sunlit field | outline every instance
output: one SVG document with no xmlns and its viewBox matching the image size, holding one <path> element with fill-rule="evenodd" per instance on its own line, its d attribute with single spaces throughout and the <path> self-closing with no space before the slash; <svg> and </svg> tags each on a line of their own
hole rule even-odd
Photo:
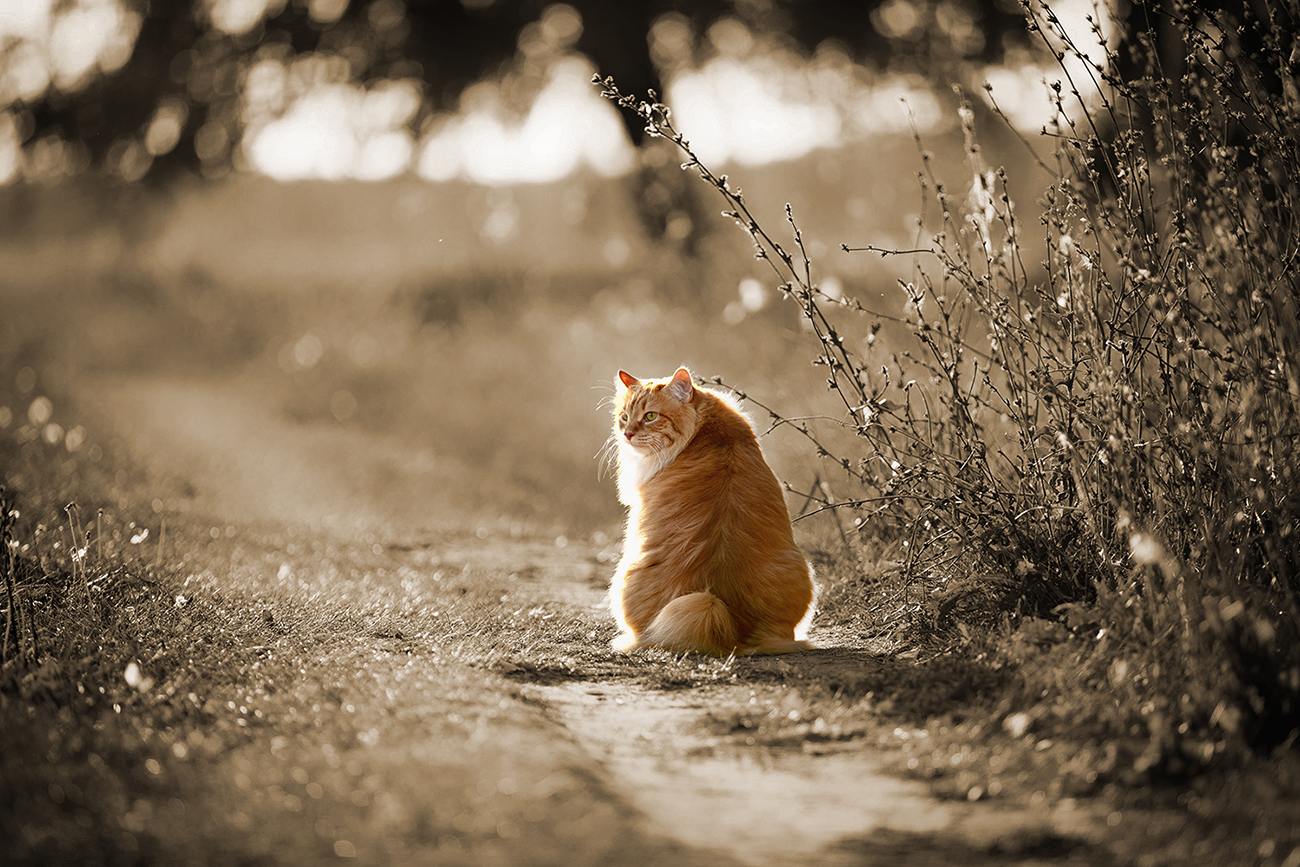
<svg viewBox="0 0 1300 867">
<path fill-rule="evenodd" d="M 186 413 L 215 413 L 201 446 L 214 480 L 288 509 L 309 508 L 302 518 L 349 520 L 355 512 L 416 525 L 463 521 L 524 522 L 565 532 L 616 528 L 622 513 L 596 459 L 610 426 L 602 404 L 620 367 L 654 377 L 681 364 L 742 389 L 789 416 L 814 412 L 824 391 L 795 305 L 783 300 L 711 192 L 670 164 L 649 169 L 650 185 L 675 184 L 690 203 L 691 243 L 648 239 L 638 182 L 581 175 L 556 183 L 501 187 L 400 179 L 376 184 L 307 182 L 284 184 L 251 178 L 166 195 L 85 185 L 6 191 L 10 229 L 2 252 L 12 315 L 5 321 L 7 365 L 29 369 L 36 379 L 10 391 L 9 416 L 18 426 L 37 395 L 74 395 L 83 412 L 135 400 L 145 416 L 171 401 L 172 422 L 184 425 Z M 840 243 L 902 243 L 920 214 L 917 146 L 907 135 L 746 172 L 750 199 L 777 222 L 787 200 L 795 206 L 825 285 L 865 299 L 882 313 L 897 315 L 906 301 L 895 282 L 911 265 L 838 250 Z M 277 459 L 258 454 L 256 413 L 274 421 L 277 447 L 302 450 L 296 470 L 329 487 L 331 503 L 299 495 L 305 481 Z M 793 442 L 776 431 L 763 442 L 782 479 L 805 491 L 818 473 Z M 134 449 L 148 449 L 152 434 L 144 423 L 114 431 Z M 81 423 L 59 402 L 49 420 L 69 430 Z M 220 402 L 242 410 L 216 413 Z"/>
</svg>

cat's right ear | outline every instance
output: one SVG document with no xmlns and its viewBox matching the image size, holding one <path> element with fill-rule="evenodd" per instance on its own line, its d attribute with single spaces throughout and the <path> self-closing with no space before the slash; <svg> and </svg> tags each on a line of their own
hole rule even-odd
<svg viewBox="0 0 1300 867">
<path fill-rule="evenodd" d="M 619 370 L 618 375 L 620 381 L 625 388 L 629 388 L 640 385 L 640 381 L 630 374 L 623 370 Z"/>
</svg>

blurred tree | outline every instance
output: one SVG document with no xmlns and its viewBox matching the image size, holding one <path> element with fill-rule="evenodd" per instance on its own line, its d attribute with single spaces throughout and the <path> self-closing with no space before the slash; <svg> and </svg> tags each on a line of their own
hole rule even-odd
<svg viewBox="0 0 1300 867">
<path fill-rule="evenodd" d="M 314 52 L 343 60 L 352 82 L 405 77 L 423 82 L 426 104 L 410 121 L 417 129 L 430 111 L 451 107 L 465 87 L 514 58 L 522 29 L 540 18 L 548 0 L 61 0 L 50 7 L 56 19 L 115 3 L 122 16 L 127 54 L 119 63 L 100 63 L 101 71 L 29 87 L 17 95 L 0 88 L 0 101 L 9 101 L 17 137 L 31 152 L 56 153 L 70 168 L 101 167 L 126 179 L 168 178 L 187 171 L 219 174 L 231 166 L 243 128 L 241 100 L 249 69 L 259 60 L 286 60 Z M 647 39 L 655 20 L 672 12 L 701 32 L 724 17 L 734 17 L 755 32 L 775 36 L 806 50 L 832 39 L 860 62 L 934 72 L 955 61 L 1000 59 L 1012 44 L 1025 41 L 1023 12 L 1014 0 L 572 0 L 584 26 L 575 46 L 605 75 L 613 75 L 626 92 L 663 90 Z M 20 37 L 0 36 L 0 82 L 20 80 L 31 52 Z M 632 117 L 624 115 L 632 140 L 639 142 L 643 132 Z"/>
</svg>

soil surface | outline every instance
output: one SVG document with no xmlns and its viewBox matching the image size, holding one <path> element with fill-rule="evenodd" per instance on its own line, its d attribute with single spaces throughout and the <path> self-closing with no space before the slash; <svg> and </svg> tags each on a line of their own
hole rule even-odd
<svg viewBox="0 0 1300 867">
<path fill-rule="evenodd" d="M 939 798 L 925 782 L 900 775 L 903 730 L 875 743 L 806 725 L 788 737 L 754 737 L 762 721 L 800 718 L 800 684 L 848 682 L 887 661 L 879 648 L 827 627 L 813 628 L 819 650 L 784 657 L 724 660 L 614 654 L 604 595 L 617 540 L 560 538 L 535 527 L 483 526 L 420 510 L 446 496 L 437 461 L 356 429 L 305 426 L 286 418 L 252 387 L 165 379 L 106 379 L 87 384 L 76 396 L 92 425 L 124 437 L 160 495 L 153 508 L 170 522 L 159 557 L 180 558 L 201 585 L 266 608 L 266 654 L 297 674 L 273 690 L 257 683 L 255 674 L 206 701 L 224 723 L 248 728 L 234 746 L 207 755 L 200 774 L 163 764 L 174 779 L 173 812 L 154 808 L 139 824 L 183 854 L 222 838 L 238 860 L 310 864 L 335 858 L 373 863 L 780 865 L 1113 863 L 1103 847 L 1108 811 L 1067 800 L 1028 808 L 1024 798 Z M 548 644 L 551 623 L 579 637 L 565 645 Z M 202 734 L 175 757 L 202 755 Z"/>
</svg>

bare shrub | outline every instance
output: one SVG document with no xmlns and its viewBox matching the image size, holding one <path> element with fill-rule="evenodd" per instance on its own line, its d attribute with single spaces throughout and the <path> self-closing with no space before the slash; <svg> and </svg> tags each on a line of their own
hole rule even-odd
<svg viewBox="0 0 1300 867">
<path fill-rule="evenodd" d="M 820 292 L 792 215 L 793 247 L 785 250 L 752 216 L 739 189 L 700 163 L 663 104 L 622 95 L 611 80 L 599 81 L 606 96 L 642 116 L 650 133 L 678 144 L 690 168 L 716 189 L 809 324 L 831 396 L 833 429 L 785 419 L 857 489 L 852 496 L 825 497 L 825 509 L 852 510 L 857 534 L 894 545 L 899 567 L 892 583 L 912 643 L 952 648 L 998 632 L 989 628 L 1027 615 L 1064 621 L 1073 674 L 1051 679 L 1049 692 L 1076 691 L 1058 712 L 1064 725 L 1090 716 L 1099 735 L 1140 733 L 1152 743 L 1141 759 L 1144 768 L 1210 760 L 1229 743 L 1267 749 L 1289 738 L 1300 706 L 1300 508 L 1295 497 L 1300 478 L 1300 95 L 1280 22 L 1240 20 L 1194 3 L 1163 13 L 1185 47 L 1185 70 L 1176 78 L 1166 77 L 1148 34 L 1128 34 L 1109 44 L 1096 23 L 1088 37 L 1105 48 L 1109 63 L 1092 63 L 1046 5 L 1026 4 L 1029 26 L 1062 63 L 1046 166 L 1053 175 L 1037 225 L 1023 225 L 1007 191 L 1007 172 L 984 164 L 969 102 L 959 108 L 971 172 L 970 191 L 955 195 L 926 165 L 922 180 L 939 213 L 920 251 L 862 250 L 919 256 L 915 280 L 902 283 L 914 346 L 893 353 L 874 340 L 881 319 L 854 302 Z"/>
</svg>

